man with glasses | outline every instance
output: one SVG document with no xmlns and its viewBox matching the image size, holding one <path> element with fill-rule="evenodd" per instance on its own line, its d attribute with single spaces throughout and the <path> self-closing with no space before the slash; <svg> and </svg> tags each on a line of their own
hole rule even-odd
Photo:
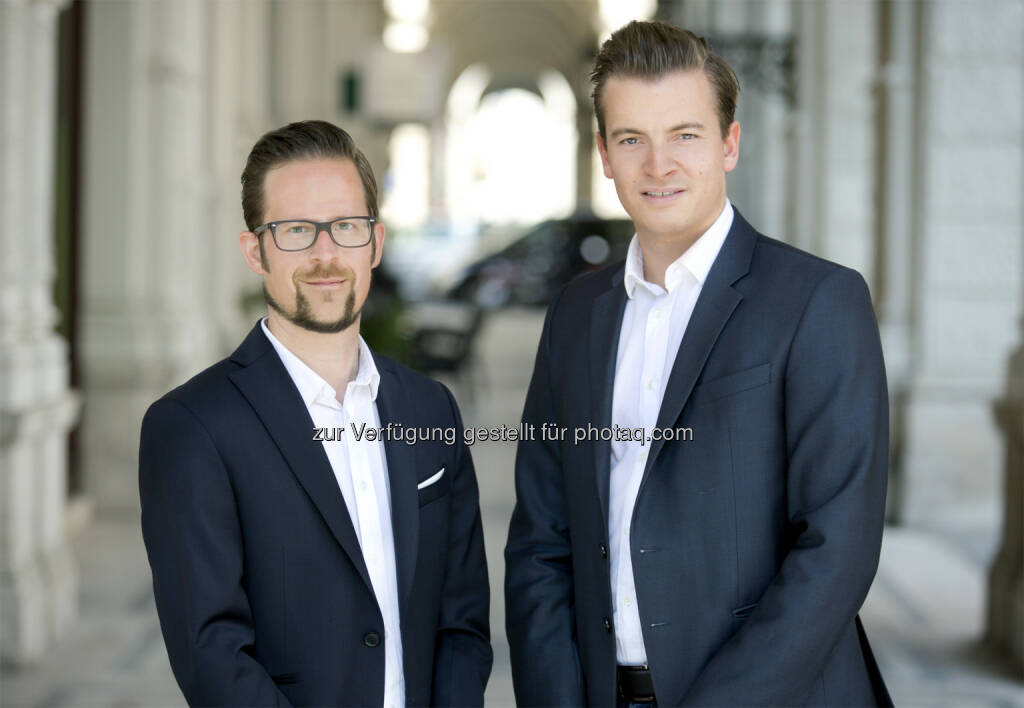
<svg viewBox="0 0 1024 708">
<path fill-rule="evenodd" d="M 139 461 L 143 535 L 153 572 L 155 597 L 172 670 L 191 705 L 481 705 L 492 660 L 488 627 L 489 591 L 475 476 L 456 403 L 445 387 L 372 352 L 359 335 L 360 312 L 368 296 L 372 271 L 380 262 L 386 229 L 377 219 L 377 188 L 370 165 L 345 131 L 324 121 L 294 123 L 264 135 L 252 149 L 242 175 L 242 206 L 247 227 L 238 240 L 248 268 L 261 276 L 269 311 L 233 354 L 152 404 L 143 421 Z M 454 430 L 453 436 L 417 436 L 415 446 L 397 431 L 432 430 Z"/>
</svg>

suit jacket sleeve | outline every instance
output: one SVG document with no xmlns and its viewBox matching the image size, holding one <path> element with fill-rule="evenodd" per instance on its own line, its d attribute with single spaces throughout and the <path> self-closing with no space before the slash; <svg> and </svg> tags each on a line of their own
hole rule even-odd
<svg viewBox="0 0 1024 708">
<path fill-rule="evenodd" d="M 164 398 L 151 406 L 142 423 L 139 469 L 143 535 L 153 574 L 155 600 L 172 669 L 189 705 L 285 706 L 290 704 L 261 665 L 251 656 L 254 634 L 249 602 L 242 583 L 243 569 L 242 536 L 233 493 L 224 464 L 206 428 L 182 403 Z"/>
<path fill-rule="evenodd" d="M 557 442 L 541 440 L 541 424 L 558 422 L 551 382 L 550 344 L 552 323 L 559 299 L 555 299 L 548 312 L 524 409 L 523 422 L 535 427 L 535 439 L 519 443 L 515 467 L 517 500 L 512 517 L 506 549 L 506 628 L 510 645 L 514 691 L 519 706 L 578 706 L 586 704 L 584 681 L 580 663 L 575 630 L 571 547 L 560 451 Z"/>
<path fill-rule="evenodd" d="M 776 575 L 739 631 L 712 657 L 684 698 L 684 705 L 803 705 L 843 631 L 849 629 L 868 591 L 877 567 L 883 526 L 888 454 L 888 398 L 879 335 L 866 284 L 856 272 L 840 268 L 822 279 L 811 296 L 795 333 L 784 374 L 786 447 L 788 456 L 787 511 L 792 543 Z"/>
<path fill-rule="evenodd" d="M 493 656 L 489 641 L 489 616 L 490 594 L 479 506 L 479 496 L 471 455 L 464 443 L 462 421 L 456 404 L 450 393 L 445 389 L 446 398 L 451 410 L 456 429 L 456 460 L 453 479 L 447 564 L 436 643 L 431 706 L 482 706 L 486 684 L 491 670 Z"/>
</svg>

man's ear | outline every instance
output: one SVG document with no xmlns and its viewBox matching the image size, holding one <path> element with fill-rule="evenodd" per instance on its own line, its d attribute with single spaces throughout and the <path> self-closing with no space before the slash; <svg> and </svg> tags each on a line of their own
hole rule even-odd
<svg viewBox="0 0 1024 708">
<path fill-rule="evenodd" d="M 613 176 L 610 164 L 608 160 L 607 149 L 605 142 L 599 130 L 596 135 L 597 144 L 602 163 L 604 173 L 605 177 L 611 179 Z"/>
<path fill-rule="evenodd" d="M 377 221 L 374 225 L 373 235 L 374 253 L 370 268 L 376 268 L 381 261 L 383 246 L 386 236 L 386 229 L 383 223 Z"/>
<path fill-rule="evenodd" d="M 244 259 L 248 268 L 255 273 L 261 275 L 269 270 L 266 266 L 262 252 L 259 238 L 252 231 L 242 231 L 239 236 L 239 245 Z"/>
<path fill-rule="evenodd" d="M 724 170 L 727 172 L 731 171 L 736 167 L 738 160 L 740 140 L 740 123 L 737 121 L 733 121 L 728 130 L 723 142 L 724 144 Z"/>
</svg>

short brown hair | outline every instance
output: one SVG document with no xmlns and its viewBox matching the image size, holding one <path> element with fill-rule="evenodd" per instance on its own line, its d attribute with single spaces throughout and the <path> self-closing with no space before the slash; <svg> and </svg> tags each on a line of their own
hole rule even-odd
<svg viewBox="0 0 1024 708">
<path fill-rule="evenodd" d="M 729 64 L 712 50 L 708 42 L 690 31 L 657 21 L 632 21 L 612 34 L 603 44 L 596 58 L 591 76 L 595 112 L 601 137 L 605 139 L 604 115 L 601 100 L 604 85 L 609 78 L 616 75 L 639 78 L 655 79 L 673 71 L 704 70 L 717 96 L 717 111 L 723 138 L 734 119 L 739 87 L 738 79 Z"/>
<path fill-rule="evenodd" d="M 250 152 L 241 176 L 243 216 L 247 227 L 250 231 L 263 224 L 265 206 L 263 189 L 266 173 L 271 169 L 296 160 L 324 158 L 340 158 L 352 160 L 362 181 L 368 216 L 378 218 L 378 190 L 371 165 L 346 131 L 326 121 L 311 120 L 292 123 L 264 134 L 256 143 Z"/>
</svg>

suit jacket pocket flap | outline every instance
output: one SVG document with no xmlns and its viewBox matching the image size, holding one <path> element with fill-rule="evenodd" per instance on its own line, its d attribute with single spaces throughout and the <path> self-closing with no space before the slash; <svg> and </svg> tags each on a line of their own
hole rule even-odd
<svg viewBox="0 0 1024 708">
<path fill-rule="evenodd" d="M 436 471 L 417 484 L 418 486 L 418 505 L 422 506 L 441 497 L 450 491 L 451 487 L 451 473 L 444 467 L 442 467 L 440 476 Z M 425 486 L 418 485 L 427 483 Z"/>
<path fill-rule="evenodd" d="M 765 363 L 760 365 L 702 383 L 695 387 L 692 397 L 693 404 L 710 402 L 724 397 L 760 386 L 770 381 L 771 363 Z"/>
<path fill-rule="evenodd" d="M 733 617 L 740 619 L 743 619 L 747 617 L 757 608 L 759 603 L 754 603 L 741 607 L 732 610 Z"/>
</svg>

